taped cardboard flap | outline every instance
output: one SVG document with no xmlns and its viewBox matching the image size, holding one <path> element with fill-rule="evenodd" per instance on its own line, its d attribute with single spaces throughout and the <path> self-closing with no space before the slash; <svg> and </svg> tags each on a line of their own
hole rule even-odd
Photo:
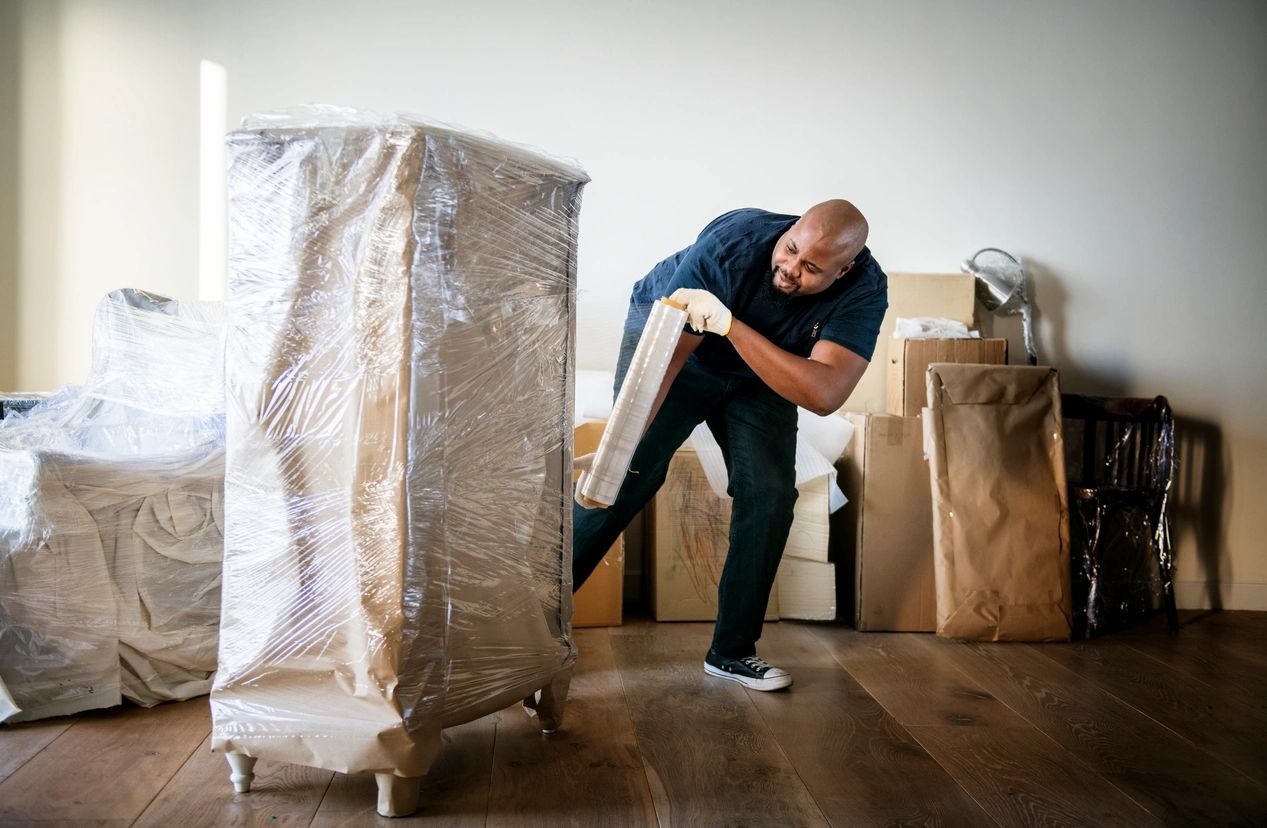
<svg viewBox="0 0 1267 828">
<path fill-rule="evenodd" d="M 930 389 L 943 397 L 948 403 L 956 405 L 1024 405 L 1036 395 L 1045 393 L 1048 383 L 1056 381 L 1056 369 L 1045 366 L 999 366 L 999 371 L 985 369 L 981 366 L 945 363 L 935 363 L 928 366 Z"/>
</svg>

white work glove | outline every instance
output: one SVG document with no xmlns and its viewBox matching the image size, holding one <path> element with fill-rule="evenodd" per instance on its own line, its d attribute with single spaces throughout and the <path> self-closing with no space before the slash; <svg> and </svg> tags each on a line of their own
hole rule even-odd
<svg viewBox="0 0 1267 828">
<path fill-rule="evenodd" d="M 732 323 L 732 315 L 729 309 L 714 295 L 708 291 L 700 289 L 679 288 L 668 298 L 672 301 L 686 306 L 689 326 L 697 333 L 710 332 L 724 337 L 729 334 Z"/>
<path fill-rule="evenodd" d="M 591 470 L 596 453 L 590 453 L 573 457 L 573 470 L 585 473 Z M 593 503 L 588 503 L 582 499 L 579 479 L 574 486 L 574 501 L 584 508 L 589 509 L 594 508 Z"/>
</svg>

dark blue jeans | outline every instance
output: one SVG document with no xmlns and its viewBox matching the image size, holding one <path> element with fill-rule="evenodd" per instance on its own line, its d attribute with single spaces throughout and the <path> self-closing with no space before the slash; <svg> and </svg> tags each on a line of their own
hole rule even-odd
<svg viewBox="0 0 1267 828">
<path fill-rule="evenodd" d="M 721 655 L 735 659 L 754 654 L 774 580 L 791 525 L 795 498 L 796 407 L 760 381 L 715 373 L 692 359 L 682 369 L 632 457 L 631 466 L 614 504 L 605 509 L 587 509 L 574 504 L 573 589 L 579 589 L 620 534 L 663 485 L 671 457 L 700 422 L 706 422 L 722 449 L 729 476 L 729 494 L 734 498 L 729 536 L 729 548 L 719 585 L 719 607 L 712 646 Z M 641 330 L 630 330 L 623 337 L 615 387 L 620 387 Z"/>
</svg>

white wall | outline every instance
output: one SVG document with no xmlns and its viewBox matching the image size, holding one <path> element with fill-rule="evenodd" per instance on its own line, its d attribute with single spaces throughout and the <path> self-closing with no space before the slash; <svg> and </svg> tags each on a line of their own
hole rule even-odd
<svg viewBox="0 0 1267 828">
<path fill-rule="evenodd" d="M 201 57 L 228 67 L 230 121 L 252 110 L 317 100 L 424 113 L 577 157 L 593 176 L 582 210 L 580 336 L 582 368 L 611 366 L 629 286 L 656 260 L 689 242 L 702 224 L 726 208 L 751 205 L 793 212 L 825 197 L 848 196 L 870 216 L 876 257 L 891 271 L 953 271 L 964 256 L 987 243 L 1003 246 L 1031 262 L 1042 320 L 1039 347 L 1062 370 L 1067 390 L 1124 395 L 1168 394 L 1193 437 L 1179 511 L 1181 599 L 1194 607 L 1216 595 L 1225 605 L 1267 609 L 1267 385 L 1264 263 L 1267 259 L 1267 6 L 1257 2 L 931 0 L 824 2 L 389 2 L 366 4 L 305 0 L 142 3 L 64 2 L 60 19 L 59 154 L 41 161 L 61 197 L 54 247 L 59 301 L 43 310 L 23 302 L 22 382 L 47 385 L 81 376 L 88 355 L 80 336 L 91 301 L 107 287 L 134 281 L 192 295 L 196 267 L 196 68 Z M 59 330 L 53 356 L 41 354 L 32 331 Z M 42 277 L 24 257 L 20 285 L 28 289 Z M 55 231 L 46 226 L 23 226 L 23 241 Z M 127 205 L 123 215 L 102 215 L 112 197 Z"/>
<path fill-rule="evenodd" d="M 198 65 L 187 13 L 148 2 L 96 2 L 92 0 L 28 0 L 20 5 L 20 128 L 18 250 L 18 386 L 31 391 L 82 380 L 90 360 L 90 321 L 98 300 L 111 289 L 130 286 L 197 298 L 197 99 Z"/>
<path fill-rule="evenodd" d="M 0 389 L 14 389 L 17 381 L 17 341 L 16 337 L 18 264 L 18 164 L 20 136 L 18 120 L 14 115 L 19 109 L 19 77 L 21 33 L 19 9 L 18 5 L 0 3 L 0 112 L 5 116 L 0 119 Z"/>
</svg>

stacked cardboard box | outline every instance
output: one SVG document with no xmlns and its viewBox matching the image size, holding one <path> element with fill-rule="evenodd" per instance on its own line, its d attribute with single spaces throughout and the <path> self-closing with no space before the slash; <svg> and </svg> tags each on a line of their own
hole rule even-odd
<svg viewBox="0 0 1267 828">
<path fill-rule="evenodd" d="M 573 628 L 588 627 L 617 626 L 622 625 L 622 591 L 624 568 L 624 535 L 622 534 L 580 589 L 574 595 Z M 574 457 L 596 452 L 606 422 L 587 422 L 577 426 L 574 431 Z"/>
<path fill-rule="evenodd" d="M 908 417 L 917 416 L 927 404 L 926 384 L 925 379 L 929 365 L 938 363 L 1006 365 L 1007 361 L 1007 339 L 963 339 L 896 339 L 889 344 L 889 365 L 886 401 L 886 413 Z"/>
<path fill-rule="evenodd" d="M 679 449 L 671 459 L 665 483 L 650 505 L 650 590 L 653 615 L 657 621 L 706 621 L 715 619 L 717 611 L 717 589 L 729 546 L 729 531 L 732 500 L 714 494 L 694 449 L 687 445 Z M 767 606 L 766 620 L 776 620 L 780 617 L 777 583 Z"/>
<path fill-rule="evenodd" d="M 950 362 L 1006 364 L 1007 340 L 917 340 L 891 339 L 897 317 L 939 317 L 974 326 L 974 277 L 962 274 L 891 274 L 889 280 L 889 309 L 883 321 L 872 364 L 846 405 L 857 431 L 838 465 L 842 487 L 850 501 L 832 520 L 832 560 L 837 563 L 842 603 L 853 602 L 840 613 L 852 617 L 859 630 L 933 631 L 936 627 L 932 501 L 928 467 L 923 455 L 921 410 L 926 404 L 925 377 L 929 363 Z"/>
<path fill-rule="evenodd" d="M 838 465 L 842 485 L 850 501 L 833 520 L 833 556 L 847 577 L 852 572 L 853 619 L 858 630 L 934 631 L 935 620 L 932 520 L 929 477 L 922 451 L 921 418 L 873 414 L 851 414 L 846 416 L 855 426 L 854 437 Z"/>
<path fill-rule="evenodd" d="M 674 453 L 664 484 L 650 506 L 651 598 L 653 614 L 657 621 L 714 621 L 717 610 L 717 588 L 729 548 L 731 500 L 717 495 L 711 488 L 695 450 L 687 444 Z M 830 620 L 836 617 L 834 564 L 830 563 L 829 480 L 825 475 L 798 486 L 799 495 L 782 561 L 767 607 L 766 621 L 782 618 Z"/>
<path fill-rule="evenodd" d="M 972 328 L 974 321 L 975 293 L 974 277 L 966 274 L 913 274 L 891 273 L 888 277 L 888 294 L 889 306 L 882 323 L 870 365 L 844 406 L 846 412 L 880 413 L 886 411 L 886 385 L 889 355 L 896 342 L 892 338 L 897 318 L 938 317 L 960 322 Z"/>
</svg>

